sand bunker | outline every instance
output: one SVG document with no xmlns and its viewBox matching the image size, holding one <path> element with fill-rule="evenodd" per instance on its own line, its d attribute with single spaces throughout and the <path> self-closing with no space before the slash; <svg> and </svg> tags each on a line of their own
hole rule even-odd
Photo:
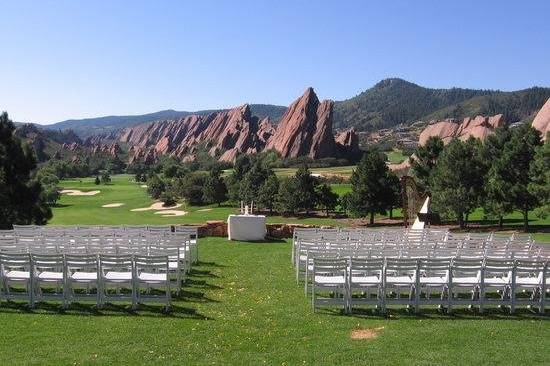
<svg viewBox="0 0 550 366">
<path fill-rule="evenodd" d="M 384 329 L 383 325 L 382 327 L 373 328 L 361 329 L 353 330 L 351 333 L 350 338 L 354 340 L 371 339 L 378 337 L 379 333 Z"/>
<path fill-rule="evenodd" d="M 206 208 L 204 209 L 200 209 L 196 211 L 198 212 L 203 212 L 210 211 L 213 209 L 211 208 Z"/>
<path fill-rule="evenodd" d="M 186 215 L 189 212 L 178 210 L 162 210 L 154 213 L 162 215 L 162 217 L 173 217 Z"/>
<path fill-rule="evenodd" d="M 112 204 L 107 204 L 101 206 L 104 208 L 111 208 L 120 207 L 124 205 L 124 203 L 110 203 Z"/>
<path fill-rule="evenodd" d="M 145 185 L 140 185 L 141 188 L 146 188 L 149 186 Z"/>
<path fill-rule="evenodd" d="M 163 202 L 156 202 L 151 205 L 151 206 L 143 208 L 130 209 L 132 210 L 130 211 L 140 211 L 159 210 L 168 210 L 175 209 L 181 207 L 181 204 L 177 204 L 173 206 L 165 207 L 163 206 Z"/>
<path fill-rule="evenodd" d="M 60 193 L 62 194 L 66 194 L 69 196 L 92 196 L 97 194 L 101 192 L 98 190 L 89 191 L 85 192 L 79 190 L 75 190 L 67 189 L 65 190 L 61 190 Z"/>
</svg>

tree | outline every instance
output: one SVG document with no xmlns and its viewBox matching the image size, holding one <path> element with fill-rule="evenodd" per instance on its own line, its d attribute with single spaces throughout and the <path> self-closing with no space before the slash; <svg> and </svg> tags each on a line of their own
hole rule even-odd
<svg viewBox="0 0 550 366">
<path fill-rule="evenodd" d="M 271 214 L 275 205 L 275 198 L 279 190 L 279 180 L 275 174 L 271 174 L 264 182 L 258 191 L 258 195 L 257 200 L 259 204 L 263 207 L 268 208 Z"/>
<path fill-rule="evenodd" d="M 318 183 L 316 178 L 312 176 L 306 164 L 304 164 L 299 167 L 295 174 L 295 177 L 297 182 L 298 196 L 298 208 L 301 210 L 305 210 L 308 214 L 310 210 L 314 209 L 317 204 L 316 186 Z"/>
<path fill-rule="evenodd" d="M 95 185 L 99 185 L 101 183 L 100 180 L 99 176 L 96 176 L 94 182 Z"/>
<path fill-rule="evenodd" d="M 194 172 L 186 175 L 182 178 L 177 178 L 172 181 L 172 189 L 175 195 L 186 200 L 188 204 L 195 205 L 199 205 L 204 203 L 203 198 L 203 188 L 207 180 L 208 176 L 198 172 Z"/>
<path fill-rule="evenodd" d="M 514 210 L 509 200 L 506 199 L 507 194 L 499 173 L 503 169 L 498 165 L 502 164 L 501 157 L 505 147 L 511 138 L 511 131 L 506 127 L 501 127 L 496 130 L 494 134 L 488 136 L 484 142 L 481 152 L 481 157 L 487 171 L 484 187 L 484 194 L 481 201 L 483 205 L 484 211 L 489 217 L 497 217 L 499 221 L 499 227 L 503 227 L 503 217 Z"/>
<path fill-rule="evenodd" d="M 348 197 L 348 210 L 355 216 L 360 217 L 370 215 L 370 224 L 374 224 L 374 218 L 376 213 L 385 213 L 390 204 L 391 199 L 387 185 L 388 169 L 384 159 L 378 151 L 374 150 L 370 150 L 365 153 L 353 172 L 350 180 L 352 188 L 351 194 Z"/>
<path fill-rule="evenodd" d="M 223 201 L 227 201 L 227 188 L 221 176 L 221 169 L 218 167 L 214 167 L 210 172 L 208 177 L 205 182 L 203 189 L 203 200 L 208 203 L 217 203 L 219 207 Z"/>
<path fill-rule="evenodd" d="M 36 166 L 36 162 L 32 148 L 25 144 L 22 144 L 20 139 L 14 136 L 15 126 L 9 118 L 7 113 L 3 112 L 0 116 L 0 229 L 10 229 L 13 224 L 45 224 L 52 215 L 51 210 L 44 200 L 42 187 L 39 181 L 30 179 L 31 173 Z"/>
<path fill-rule="evenodd" d="M 329 211 L 333 211 L 338 203 L 339 195 L 332 191 L 331 187 L 328 184 L 324 183 L 317 187 L 316 191 L 316 195 L 318 200 L 319 205 L 326 211 L 326 215 L 329 216 Z"/>
<path fill-rule="evenodd" d="M 299 208 L 298 203 L 300 198 L 298 191 L 298 180 L 294 177 L 288 177 L 290 178 L 285 178 L 280 181 L 279 190 L 275 198 L 275 207 L 278 212 L 285 216 L 295 214 Z"/>
<path fill-rule="evenodd" d="M 388 170 L 386 179 L 388 192 L 388 202 L 389 218 L 393 220 L 393 209 L 399 207 L 401 204 L 402 200 L 401 183 L 398 176 L 392 171 Z"/>
<path fill-rule="evenodd" d="M 102 172 L 101 179 L 101 183 L 103 184 L 107 184 L 111 182 L 110 174 L 109 170 L 105 170 Z"/>
<path fill-rule="evenodd" d="M 439 157 L 431 179 L 431 191 L 434 206 L 442 213 L 447 215 L 454 216 L 458 221 L 461 228 L 465 228 L 470 213 L 478 207 L 483 186 L 484 166 L 481 161 L 480 152 L 481 150 L 480 141 L 471 137 L 469 140 L 465 142 L 455 139 L 450 142 Z"/>
<path fill-rule="evenodd" d="M 530 166 L 530 172 L 529 172 L 531 180 L 528 187 L 529 192 L 540 199 L 541 207 L 537 208 L 536 211 L 537 217 L 546 218 L 550 212 L 550 142 L 547 141 L 543 146 L 538 147 L 533 160 Z"/>
<path fill-rule="evenodd" d="M 494 164 L 490 176 L 498 183 L 490 183 L 499 185 L 499 191 L 503 193 L 498 197 L 505 201 L 507 205 L 523 213 L 524 230 L 528 232 L 528 217 L 529 211 L 537 207 L 540 203 L 540 197 L 533 192 L 533 184 L 529 190 L 529 183 L 531 183 L 530 168 L 531 163 L 534 159 L 537 147 L 541 145 L 541 141 L 540 132 L 533 128 L 528 124 L 524 124 L 514 129 L 510 141 L 505 145 L 501 156 Z"/>
<path fill-rule="evenodd" d="M 261 161 L 258 158 L 252 165 L 250 169 L 245 173 L 240 185 L 240 194 L 239 192 L 240 199 L 246 202 L 257 201 L 258 197 L 258 193 L 259 189 L 267 179 L 270 174 L 274 174 L 272 170 L 269 170 L 264 167 Z"/>
<path fill-rule="evenodd" d="M 147 181 L 147 191 L 150 196 L 154 199 L 159 199 L 162 193 L 165 191 L 166 187 L 163 181 L 156 174 L 152 174 Z"/>
<path fill-rule="evenodd" d="M 35 179 L 39 181 L 43 188 L 42 196 L 42 200 L 50 206 L 54 206 L 59 199 L 60 195 L 58 185 L 59 181 L 58 177 L 51 173 L 51 171 L 47 169 L 40 169 L 37 173 Z"/>
<path fill-rule="evenodd" d="M 443 141 L 438 137 L 433 136 L 428 139 L 424 145 L 417 148 L 415 152 L 415 156 L 411 158 L 411 168 L 414 176 L 416 177 L 419 184 L 422 188 L 429 191 L 430 189 L 430 178 L 435 167 L 437 160 L 444 148 Z"/>
</svg>

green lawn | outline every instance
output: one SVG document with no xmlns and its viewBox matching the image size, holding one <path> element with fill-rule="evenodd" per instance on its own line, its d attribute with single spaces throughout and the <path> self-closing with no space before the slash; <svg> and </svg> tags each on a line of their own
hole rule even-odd
<svg viewBox="0 0 550 366">
<path fill-rule="evenodd" d="M 430 311 L 421 316 L 413 316 L 401 310 L 392 310 L 386 318 L 367 313 L 351 316 L 341 315 L 337 310 L 313 313 L 300 285 L 295 284 L 293 268 L 290 262 L 290 242 L 260 243 L 234 243 L 221 238 L 200 239 L 200 264 L 196 266 L 181 298 L 175 301 L 172 315 L 161 314 L 161 306 L 149 306 L 133 313 L 126 308 L 114 307 L 96 312 L 91 305 L 79 305 L 62 313 L 54 304 L 44 305 L 32 311 L 3 303 L 0 307 L 0 365 L 128 365 L 145 364 L 188 365 L 362 365 L 366 364 L 409 365 L 544 365 L 550 358 L 550 319 L 524 310 L 514 317 L 495 309 L 482 316 L 466 310 L 459 311 L 451 317 Z M 352 330 L 379 328 L 378 338 L 363 340 L 350 340 Z"/>
<path fill-rule="evenodd" d="M 187 215 L 175 217 L 163 217 L 153 211 L 134 212 L 132 209 L 150 206 L 154 201 L 147 195 L 146 188 L 142 188 L 140 184 L 134 183 L 129 175 L 117 175 L 112 177 L 112 184 L 104 185 L 95 185 L 92 178 L 73 179 L 60 181 L 60 185 L 65 189 L 77 189 L 83 191 L 100 190 L 99 194 L 92 196 L 70 196 L 63 194 L 57 206 L 53 208 L 53 217 L 48 223 L 52 225 L 85 225 L 156 224 L 200 224 L 210 220 L 227 220 L 228 215 L 239 211 L 237 207 L 211 205 L 201 206 L 183 206 L 178 210 L 188 211 Z M 294 217 L 268 216 L 268 223 L 294 223 L 318 225 L 344 225 L 343 221 L 332 218 L 322 217 Z M 348 184 L 334 184 L 335 189 L 338 193 L 342 193 L 350 189 Z M 113 208 L 105 208 L 101 205 L 124 202 L 124 206 Z"/>
<path fill-rule="evenodd" d="M 390 163 L 398 164 L 404 161 L 409 157 L 405 155 L 404 155 L 401 150 L 396 149 L 391 151 L 385 152 L 385 153 Z"/>
</svg>

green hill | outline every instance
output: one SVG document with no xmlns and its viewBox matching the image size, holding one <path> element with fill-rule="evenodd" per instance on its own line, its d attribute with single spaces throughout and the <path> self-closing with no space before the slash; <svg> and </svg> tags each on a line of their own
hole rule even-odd
<svg viewBox="0 0 550 366">
<path fill-rule="evenodd" d="M 334 113 L 334 127 L 339 128 L 346 128 L 353 127 L 359 131 L 370 131 L 392 127 L 399 124 L 408 124 L 416 121 L 450 117 L 459 118 L 480 114 L 489 115 L 503 113 L 508 121 L 519 121 L 527 118 L 539 109 L 550 96 L 550 88 L 541 88 L 537 87 L 513 92 L 505 92 L 493 90 L 482 90 L 455 88 L 445 89 L 436 89 L 426 88 L 401 79 L 394 78 L 381 81 L 373 87 L 354 97 L 340 102 L 336 102 Z"/>
</svg>

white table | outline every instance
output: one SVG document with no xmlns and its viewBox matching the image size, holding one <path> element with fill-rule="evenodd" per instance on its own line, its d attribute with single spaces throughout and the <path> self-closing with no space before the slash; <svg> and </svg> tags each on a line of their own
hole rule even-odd
<svg viewBox="0 0 550 366">
<path fill-rule="evenodd" d="M 264 240 L 266 235 L 266 217 L 263 215 L 229 215 L 228 220 L 228 240 L 253 241 Z"/>
</svg>

